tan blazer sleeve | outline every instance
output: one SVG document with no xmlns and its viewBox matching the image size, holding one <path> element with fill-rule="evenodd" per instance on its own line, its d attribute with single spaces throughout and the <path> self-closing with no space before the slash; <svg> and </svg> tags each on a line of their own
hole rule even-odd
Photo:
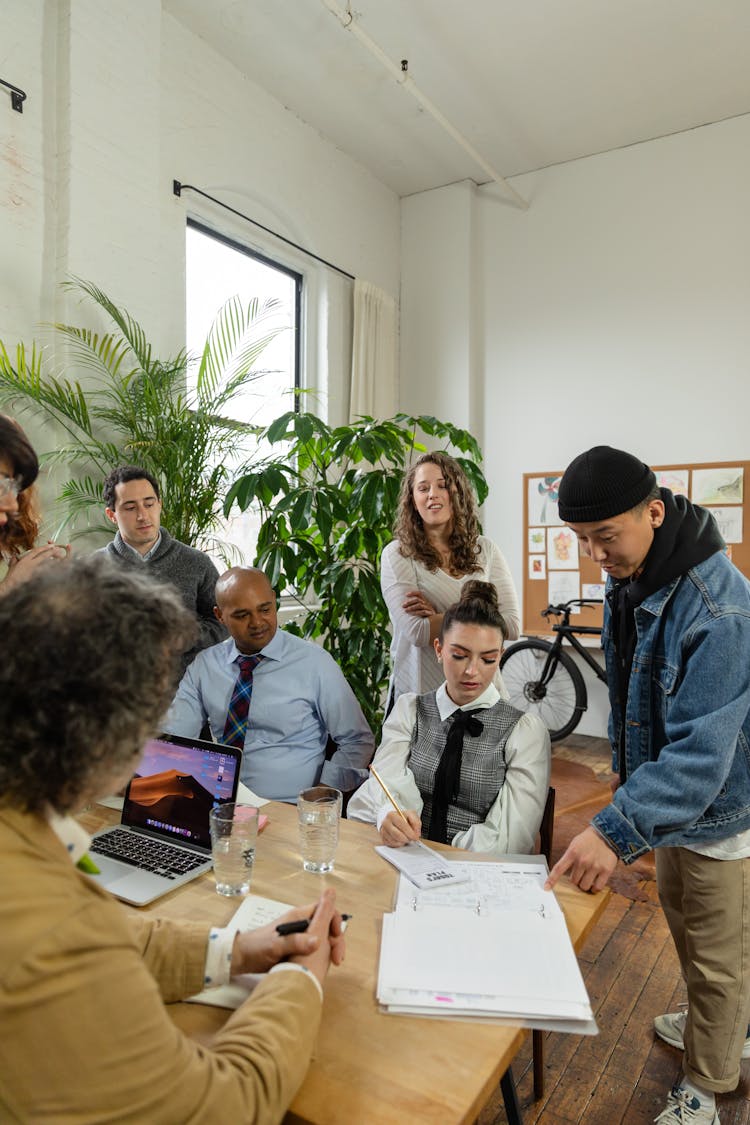
<svg viewBox="0 0 750 1125">
<path fill-rule="evenodd" d="M 157 918 L 143 916 L 128 912 L 126 916 L 137 948 L 146 966 L 157 982 L 162 998 L 166 1003 L 182 1000 L 204 989 L 204 974 L 209 928 L 204 924 L 175 922 Z"/>
<path fill-rule="evenodd" d="M 168 925 L 142 927 L 136 941 L 121 906 L 98 895 L 70 904 L 70 910 L 51 927 L 37 931 L 24 955 L 3 980 L 4 1026 L 0 1034 L 8 1067 L 0 1099 L 10 1120 L 59 1121 L 71 1125 L 104 1121 L 159 1125 L 229 1121 L 269 1125 L 280 1120 L 306 1072 L 319 1023 L 321 1004 L 315 984 L 304 973 L 271 974 L 231 1017 L 209 1050 L 187 1039 L 172 1023 L 141 951 L 164 979 L 167 942 L 172 941 L 179 968 L 162 986 L 179 992 L 194 985 L 195 935 L 188 935 L 188 953 L 180 950 L 180 936 Z"/>
</svg>

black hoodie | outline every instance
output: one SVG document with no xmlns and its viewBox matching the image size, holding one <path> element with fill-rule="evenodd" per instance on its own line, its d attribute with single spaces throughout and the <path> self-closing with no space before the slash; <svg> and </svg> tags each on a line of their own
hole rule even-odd
<svg viewBox="0 0 750 1125">
<path fill-rule="evenodd" d="M 612 639 L 617 659 L 618 680 L 617 693 L 623 719 L 637 637 L 634 611 L 644 600 L 726 546 L 710 511 L 693 504 L 684 497 L 662 487 L 661 496 L 665 506 L 664 522 L 655 530 L 653 542 L 638 577 L 615 580 L 606 595 L 612 617 Z M 626 780 L 626 767 L 624 755 L 624 720 L 619 737 L 618 756 L 621 783 Z"/>
</svg>

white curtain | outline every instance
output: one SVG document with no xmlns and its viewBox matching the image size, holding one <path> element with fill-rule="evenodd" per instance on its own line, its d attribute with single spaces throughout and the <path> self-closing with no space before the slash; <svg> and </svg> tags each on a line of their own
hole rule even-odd
<svg viewBox="0 0 750 1125">
<path fill-rule="evenodd" d="M 394 298 L 374 285 L 357 279 L 354 285 L 354 302 L 350 420 L 354 421 L 358 415 L 370 415 L 378 419 L 389 418 L 398 409 L 397 358 L 397 307 Z"/>
</svg>

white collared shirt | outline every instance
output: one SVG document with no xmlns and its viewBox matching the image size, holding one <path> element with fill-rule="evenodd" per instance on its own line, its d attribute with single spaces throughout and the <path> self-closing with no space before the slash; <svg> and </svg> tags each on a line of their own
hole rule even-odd
<svg viewBox="0 0 750 1125">
<path fill-rule="evenodd" d="M 454 835 L 451 842 L 455 847 L 496 854 L 527 854 L 533 851 L 548 791 L 551 755 L 548 729 L 539 718 L 530 714 L 522 714 L 505 743 L 506 774 L 498 795 L 484 821 Z M 423 800 L 409 765 L 410 745 L 417 712 L 417 695 L 409 693 L 400 696 L 384 725 L 381 744 L 372 763 L 403 809 L 411 809 L 421 816 Z M 378 829 L 392 807 L 375 779 L 371 777 L 350 799 L 346 817 L 376 823 Z M 493 683 L 475 700 L 460 707 L 451 700 L 444 682 L 434 694 L 442 722 L 456 711 L 493 707 L 502 697 Z"/>
<path fill-rule="evenodd" d="M 126 549 L 139 560 L 146 563 L 153 555 L 156 552 L 162 541 L 162 535 L 160 530 L 157 538 L 150 549 L 145 553 L 143 554 L 129 544 L 121 537 L 122 544 Z"/>
</svg>

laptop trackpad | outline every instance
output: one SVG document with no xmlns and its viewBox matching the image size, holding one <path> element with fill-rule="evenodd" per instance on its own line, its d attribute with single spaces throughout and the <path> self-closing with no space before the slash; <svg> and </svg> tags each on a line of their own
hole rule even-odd
<svg viewBox="0 0 750 1125">
<path fill-rule="evenodd" d="M 154 875 L 150 872 L 127 866 L 95 853 L 94 860 L 100 869 L 100 874 L 89 876 L 117 898 L 135 905 L 143 905 L 162 895 L 171 889 L 163 877 Z M 182 885 L 180 881 L 174 880 L 177 886 Z"/>
<path fill-rule="evenodd" d="M 168 889 L 163 878 L 154 876 L 147 872 L 140 872 L 136 871 L 120 878 L 107 882 L 106 889 L 112 894 L 123 901 L 138 905 L 143 905 L 164 894 Z"/>
</svg>

